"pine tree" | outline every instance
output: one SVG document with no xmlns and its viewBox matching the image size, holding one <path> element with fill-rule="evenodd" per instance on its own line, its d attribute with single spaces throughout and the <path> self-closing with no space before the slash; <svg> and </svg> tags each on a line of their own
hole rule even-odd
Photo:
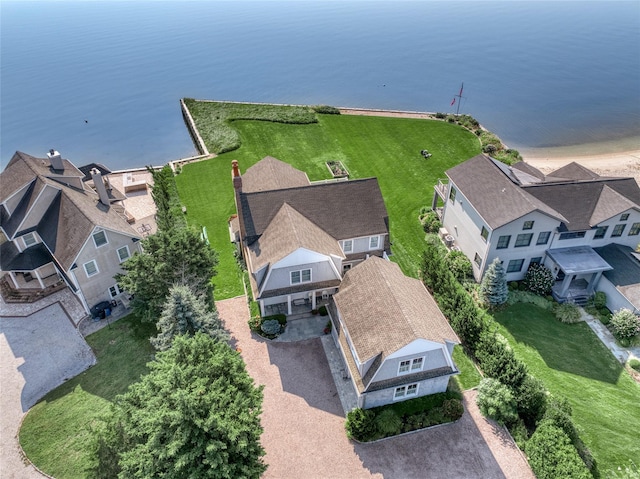
<svg viewBox="0 0 640 479">
<path fill-rule="evenodd" d="M 262 387 L 256 387 L 246 370 L 242 358 L 225 343 L 198 332 L 193 336 L 178 336 L 169 350 L 157 353 L 155 361 L 149 364 L 150 372 L 137 383 L 132 384 L 124 395 L 118 396 L 102 432 L 97 435 L 97 455 L 90 476 L 100 478 L 227 478 L 259 478 L 267 468 L 262 459 L 265 453 L 260 443 L 262 428 L 260 422 L 261 407 L 263 398 Z"/>
<path fill-rule="evenodd" d="M 498 306 L 504 304 L 508 298 L 508 287 L 506 277 L 506 273 L 499 258 L 496 258 L 487 269 L 483 277 L 480 288 L 480 296 L 489 306 Z"/>
<path fill-rule="evenodd" d="M 152 346 L 161 351 L 168 349 L 176 336 L 185 334 L 191 336 L 199 331 L 214 339 L 227 340 L 228 336 L 222 327 L 217 311 L 208 309 L 206 303 L 195 295 L 188 286 L 180 285 L 175 285 L 170 290 L 164 305 L 161 316 L 156 325 L 159 331 L 158 335 L 151 339 Z"/>
</svg>

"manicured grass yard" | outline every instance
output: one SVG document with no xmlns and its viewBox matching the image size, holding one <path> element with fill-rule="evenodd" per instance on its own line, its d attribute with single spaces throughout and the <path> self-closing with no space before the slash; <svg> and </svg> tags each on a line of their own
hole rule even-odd
<svg viewBox="0 0 640 479">
<path fill-rule="evenodd" d="M 468 390 L 478 386 L 482 378 L 482 377 L 472 360 L 465 353 L 461 345 L 456 345 L 453 354 L 453 359 L 460 372 L 455 378 L 462 391 Z"/>
<path fill-rule="evenodd" d="M 25 417 L 20 433 L 20 442 L 29 459 L 43 471 L 59 479 L 88 477 L 85 471 L 89 463 L 90 429 L 99 426 L 99 419 L 108 409 L 115 396 L 125 392 L 127 387 L 147 371 L 146 365 L 151 359 L 153 351 L 148 338 L 154 334 L 155 325 L 141 324 L 139 319 L 131 315 L 87 337 L 87 341 L 96 354 L 97 364 L 59 387 L 44 397 Z"/>
<path fill-rule="evenodd" d="M 640 456 L 640 443 L 638 434 L 640 430 L 640 384 L 636 383 L 585 323 L 569 325 L 557 321 L 551 313 L 530 304 L 515 304 L 496 314 L 495 318 L 501 326 L 501 333 L 505 335 L 520 358 L 524 360 L 532 373 L 543 381 L 552 394 L 565 396 L 572 404 L 574 421 L 582 429 L 581 437 L 591 450 L 598 464 L 602 477 L 608 477 L 607 472 L 628 464 L 629 459 L 637 460 Z"/>
<path fill-rule="evenodd" d="M 420 207 L 431 204 L 434 186 L 439 178 L 445 178 L 444 171 L 480 152 L 480 143 L 476 136 L 461 127 L 440 121 L 381 117 L 338 115 L 318 115 L 319 123 L 301 125 L 249 120 L 233 121 L 232 125 L 240 132 L 241 147 L 210 160 L 185 166 L 176 179 L 181 200 L 187 208 L 190 222 L 199 226 L 206 226 L 212 247 L 218 251 L 220 256 L 218 275 L 214 278 L 216 300 L 230 298 L 244 293 L 239 272 L 234 259 L 226 222 L 235 211 L 231 178 L 231 161 L 237 158 L 242 172 L 265 156 L 273 156 L 307 173 L 311 181 L 326 179 L 331 177 L 324 162 L 332 160 L 341 160 L 353 179 L 377 176 L 389 215 L 393 258 L 407 275 L 417 277 L 419 263 L 423 249 L 423 233 L 417 219 Z M 426 148 L 434 155 L 426 161 L 420 154 L 420 150 Z"/>
</svg>

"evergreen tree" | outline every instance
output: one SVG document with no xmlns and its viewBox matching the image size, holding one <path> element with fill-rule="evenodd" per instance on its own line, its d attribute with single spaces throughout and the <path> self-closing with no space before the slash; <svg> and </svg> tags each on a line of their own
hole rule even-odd
<svg viewBox="0 0 640 479">
<path fill-rule="evenodd" d="M 116 277 L 119 284 L 127 291 L 134 295 L 133 308 L 146 319 L 157 318 L 161 313 L 163 304 L 172 286 L 176 284 L 189 286 L 196 296 L 203 297 L 209 306 L 213 306 L 211 278 L 214 276 L 217 263 L 217 255 L 201 237 L 199 233 L 187 227 L 166 231 L 161 230 L 142 240 L 143 252 L 135 255 L 121 265 L 126 272 Z"/>
<path fill-rule="evenodd" d="M 169 348 L 176 336 L 185 334 L 191 336 L 199 331 L 214 339 L 227 340 L 228 336 L 222 327 L 216 309 L 209 310 L 205 302 L 200 298 L 196 297 L 188 286 L 180 285 L 175 285 L 170 290 L 164 305 L 161 316 L 156 325 L 160 333 L 150 341 L 157 350 L 165 350 Z"/>
<path fill-rule="evenodd" d="M 174 174 L 170 167 L 167 165 L 160 170 L 153 169 L 148 166 L 148 171 L 152 174 L 153 180 L 152 193 L 152 197 L 156 206 L 156 220 L 159 231 L 170 231 L 176 228 L 181 228 L 186 226 L 186 222 L 180 208 L 180 204 Z"/>
<path fill-rule="evenodd" d="M 508 298 L 508 287 L 506 277 L 506 273 L 498 257 L 496 258 L 487 269 L 482 280 L 480 288 L 480 295 L 484 302 L 491 306 L 498 306 L 504 304 Z"/>
<path fill-rule="evenodd" d="M 267 468 L 262 459 L 265 453 L 260 443 L 261 427 L 260 418 L 263 395 L 261 387 L 256 387 L 247 372 L 241 357 L 224 342 L 216 341 L 201 332 L 191 337 L 178 336 L 169 350 L 157 353 L 156 360 L 149 364 L 150 372 L 137 383 L 131 385 L 127 393 L 117 397 L 106 426 L 97 439 L 98 446 L 96 461 L 91 472 L 91 477 L 128 479 L 145 478 L 259 478 Z"/>
</svg>

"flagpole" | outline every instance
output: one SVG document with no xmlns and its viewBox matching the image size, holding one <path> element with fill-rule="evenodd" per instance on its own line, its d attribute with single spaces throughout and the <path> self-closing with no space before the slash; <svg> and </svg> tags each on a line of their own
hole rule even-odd
<svg viewBox="0 0 640 479">
<path fill-rule="evenodd" d="M 458 103 L 456 112 L 456 116 L 460 115 L 459 114 L 459 110 L 461 102 L 462 95 L 463 89 L 463 84 L 462 82 L 460 91 L 458 95 Z"/>
</svg>

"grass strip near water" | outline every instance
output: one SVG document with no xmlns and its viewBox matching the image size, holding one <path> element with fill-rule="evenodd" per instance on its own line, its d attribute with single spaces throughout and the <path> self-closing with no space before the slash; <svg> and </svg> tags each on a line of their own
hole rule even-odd
<svg viewBox="0 0 640 479">
<path fill-rule="evenodd" d="M 131 315 L 108 326 L 86 338 L 97 358 L 97 364 L 49 393 L 28 412 L 20 431 L 20 443 L 30 460 L 41 470 L 58 479 L 87 478 L 86 470 L 90 463 L 91 428 L 100 427 L 100 418 L 105 414 L 116 395 L 126 392 L 129 385 L 139 380 L 140 376 L 147 372 L 146 365 L 151 359 L 154 352 L 148 338 L 155 333 L 155 326 L 148 323 L 141 323 L 139 319 Z"/>
<path fill-rule="evenodd" d="M 181 200 L 187 208 L 189 221 L 199 227 L 206 226 L 212 247 L 219 252 L 218 274 L 214 279 L 216 299 L 224 299 L 243 294 L 241 275 L 234 258 L 227 225 L 228 218 L 235 213 L 234 196 L 230 173 L 232 159 L 238 160 L 242 172 L 266 156 L 273 156 L 307 173 L 311 181 L 332 178 L 325 163 L 332 160 L 340 160 L 353 178 L 377 177 L 389 212 L 393 258 L 407 275 L 417 277 L 418 267 L 424 246 L 424 234 L 417 219 L 420 207 L 431 204 L 434 184 L 441 178 L 446 178 L 443 171 L 481 152 L 480 143 L 476 136 L 460 126 L 441 121 L 382 117 L 341 115 L 318 115 L 318 122 L 307 124 L 286 124 L 273 122 L 237 120 L 232 123 L 241 138 L 241 147 L 207 161 L 186 165 L 176 179 Z M 433 156 L 426 160 L 420 155 L 421 149 L 428 149 Z M 199 111 L 192 111 L 196 124 L 200 124 Z"/>
<path fill-rule="evenodd" d="M 640 410 L 637 405 L 640 394 L 640 384 L 634 381 L 622 366 L 585 323 L 564 324 L 556 320 L 552 313 L 530 304 L 519 303 L 495 314 L 495 319 L 501 326 L 501 333 L 507 338 L 519 357 L 526 363 L 532 373 L 543 381 L 552 394 L 566 397 L 572 405 L 574 422 L 582 429 L 580 435 L 595 457 L 602 477 L 610 477 L 607 473 L 627 464 L 630 459 L 640 457 L 640 442 L 637 435 L 640 430 Z"/>
</svg>

